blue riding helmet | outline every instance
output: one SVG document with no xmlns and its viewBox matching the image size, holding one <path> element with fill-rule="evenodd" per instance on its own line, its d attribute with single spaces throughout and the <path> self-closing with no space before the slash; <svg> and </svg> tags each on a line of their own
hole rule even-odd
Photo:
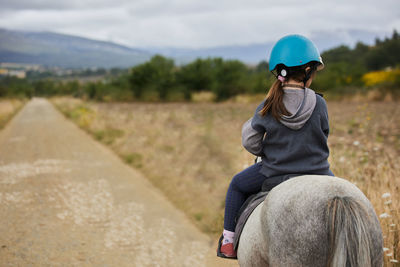
<svg viewBox="0 0 400 267">
<path fill-rule="evenodd" d="M 272 71 L 278 66 L 276 65 L 282 64 L 288 67 L 293 67 L 303 65 L 313 61 L 320 63 L 317 68 L 318 71 L 324 68 L 324 64 L 317 48 L 313 42 L 309 39 L 301 35 L 289 35 L 280 39 L 274 46 L 272 50 L 270 55 L 269 66 L 269 70 Z"/>
</svg>

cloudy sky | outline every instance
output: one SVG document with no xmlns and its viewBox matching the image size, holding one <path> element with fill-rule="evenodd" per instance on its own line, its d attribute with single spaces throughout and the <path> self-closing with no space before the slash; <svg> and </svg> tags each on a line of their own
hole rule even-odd
<svg viewBox="0 0 400 267">
<path fill-rule="evenodd" d="M 285 34 L 298 33 L 310 36 L 319 32 L 346 32 L 350 30 L 356 30 L 373 32 L 382 36 L 389 35 L 395 29 L 400 30 L 400 0 L 336 0 L 332 1 L 318 0 L 283 0 L 279 1 L 261 0 L 99 0 L 0 0 L 0 28 L 34 31 L 50 31 L 81 36 L 99 40 L 111 41 L 134 47 L 160 47 L 164 46 L 175 47 L 200 48 L 227 45 L 242 45 L 275 41 Z M 351 38 L 350 35 L 342 38 Z"/>
</svg>

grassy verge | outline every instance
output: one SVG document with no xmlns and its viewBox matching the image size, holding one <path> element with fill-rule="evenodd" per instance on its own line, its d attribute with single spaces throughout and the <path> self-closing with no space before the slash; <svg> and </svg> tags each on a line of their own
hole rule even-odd
<svg viewBox="0 0 400 267">
<path fill-rule="evenodd" d="M 242 123 L 252 116 L 257 103 L 221 103 L 217 104 L 205 103 L 155 104 L 133 103 L 126 104 L 110 103 L 89 103 L 68 99 L 56 99 L 52 101 L 60 110 L 99 140 L 110 146 L 125 162 L 140 170 L 155 186 L 159 187 L 176 206 L 185 212 L 202 231 L 216 237 L 222 229 L 225 193 L 233 175 L 251 164 L 254 158 L 241 147 L 240 134 Z M 330 162 L 335 175 L 349 180 L 357 185 L 371 201 L 380 219 L 385 238 L 385 261 L 389 265 L 391 260 L 399 260 L 400 247 L 399 243 L 400 201 L 399 189 L 400 185 L 400 164 L 398 159 L 400 155 L 400 110 L 397 103 L 369 102 L 328 102 L 331 131 L 329 142 L 331 153 Z"/>
<path fill-rule="evenodd" d="M 25 100 L 13 99 L 1 99 L 0 97 L 0 129 L 3 129 L 5 126 L 18 111 L 22 108 L 26 101 Z"/>
</svg>

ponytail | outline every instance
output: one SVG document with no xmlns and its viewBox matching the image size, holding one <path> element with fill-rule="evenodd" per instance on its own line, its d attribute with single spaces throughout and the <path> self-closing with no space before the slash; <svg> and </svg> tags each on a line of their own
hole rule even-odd
<svg viewBox="0 0 400 267">
<path fill-rule="evenodd" d="M 283 102 L 283 96 L 284 94 L 282 86 L 282 83 L 278 78 L 273 84 L 270 89 L 268 93 L 262 109 L 259 113 L 261 116 L 265 116 L 269 111 L 273 117 L 278 121 L 279 121 L 282 115 L 286 115 L 289 116 L 291 115 L 287 110 Z"/>
</svg>

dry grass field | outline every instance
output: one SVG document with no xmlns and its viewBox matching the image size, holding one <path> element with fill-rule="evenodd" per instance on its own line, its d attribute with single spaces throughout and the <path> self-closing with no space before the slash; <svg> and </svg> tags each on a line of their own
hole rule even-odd
<svg viewBox="0 0 400 267">
<path fill-rule="evenodd" d="M 19 109 L 23 106 L 24 102 L 23 100 L 11 99 L 1 99 L 0 97 L 0 129 L 2 129 L 5 125 Z"/>
<path fill-rule="evenodd" d="M 191 218 L 200 229 L 211 235 L 217 236 L 222 229 L 225 192 L 233 175 L 253 163 L 254 157 L 244 150 L 241 145 L 241 125 L 252 116 L 257 103 L 246 104 L 240 103 L 196 103 L 153 104 L 137 103 L 87 103 L 75 99 L 59 98 L 51 100 L 66 116 L 70 118 L 100 141 L 111 147 L 125 161 L 145 174 L 152 183 L 162 190 L 171 201 Z M 384 234 L 386 266 L 398 266 L 400 259 L 399 226 L 400 218 L 399 210 L 400 206 L 400 108 L 397 102 L 368 102 L 364 103 L 344 102 L 328 102 L 331 130 L 329 141 L 331 152 L 330 163 L 336 176 L 345 178 L 356 184 L 372 202 L 380 219 Z"/>
</svg>

